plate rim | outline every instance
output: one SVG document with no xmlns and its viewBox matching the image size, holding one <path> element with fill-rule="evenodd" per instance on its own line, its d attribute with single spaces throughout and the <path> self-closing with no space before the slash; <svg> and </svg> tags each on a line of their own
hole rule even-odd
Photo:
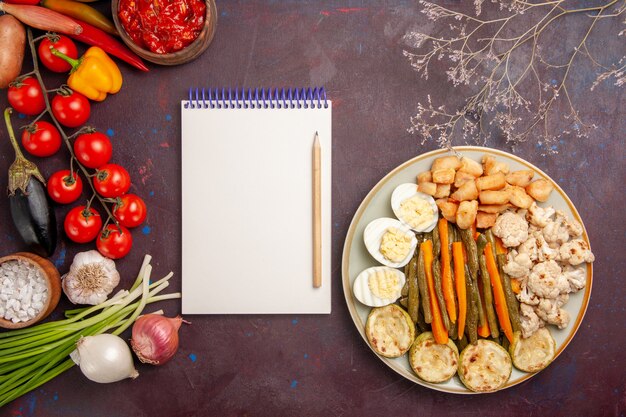
<svg viewBox="0 0 626 417">
<path fill-rule="evenodd" d="M 435 384 L 428 383 L 419 379 L 416 375 L 405 374 L 406 369 L 397 369 L 396 363 L 376 353 L 367 340 L 363 328 L 359 328 L 356 318 L 358 314 L 354 298 L 351 293 L 349 270 L 350 251 L 357 226 L 374 196 L 379 192 L 381 188 L 399 172 L 419 161 L 444 154 L 468 151 L 489 153 L 509 158 L 533 170 L 549 181 L 564 200 L 574 216 L 581 223 L 583 230 L 583 239 L 591 246 L 585 225 L 577 209 L 569 197 L 556 181 L 529 161 L 508 152 L 493 148 L 478 146 L 455 146 L 450 149 L 436 149 L 416 156 L 398 165 L 382 177 L 372 188 L 361 202 L 352 218 L 346 234 L 342 251 L 341 269 L 342 279 L 342 288 L 351 319 L 368 348 L 386 365 L 397 374 L 410 381 L 430 389 L 446 393 L 471 395 L 476 394 L 489 394 L 470 391 L 466 389 L 454 389 Z M 593 283 L 593 263 L 587 263 L 587 283 L 581 306 L 575 322 L 571 331 L 557 351 L 551 363 L 553 363 L 571 342 L 578 331 L 587 311 Z M 541 371 L 533 373 L 527 373 L 514 382 L 508 382 L 495 393 L 510 388 L 528 380 Z"/>
</svg>

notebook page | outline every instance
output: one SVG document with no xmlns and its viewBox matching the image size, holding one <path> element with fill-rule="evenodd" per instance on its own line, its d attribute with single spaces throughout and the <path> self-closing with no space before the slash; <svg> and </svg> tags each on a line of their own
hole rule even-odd
<svg viewBox="0 0 626 417">
<path fill-rule="evenodd" d="M 182 312 L 186 314 L 255 313 L 331 313 L 331 107 L 319 109 L 186 109 L 182 103 Z M 322 287 L 313 288 L 312 163 L 313 141 L 317 130 L 322 148 Z"/>
</svg>

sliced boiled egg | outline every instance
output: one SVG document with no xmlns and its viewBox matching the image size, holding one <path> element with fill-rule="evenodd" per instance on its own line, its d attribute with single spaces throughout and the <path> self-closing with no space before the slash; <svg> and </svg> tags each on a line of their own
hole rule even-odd
<svg viewBox="0 0 626 417">
<path fill-rule="evenodd" d="M 363 304 L 372 307 L 381 307 L 393 303 L 400 297 L 402 288 L 406 280 L 404 273 L 396 269 L 383 266 L 369 268 L 361 272 L 354 281 L 353 288 L 353 292 L 356 298 Z"/>
<path fill-rule="evenodd" d="M 392 194 L 391 201 L 392 210 L 398 219 L 416 232 L 429 232 L 436 226 L 438 219 L 438 208 L 432 196 L 418 191 L 415 183 L 405 183 L 396 187 Z"/>
<path fill-rule="evenodd" d="M 410 260 L 414 252 L 417 245 L 417 239 L 411 229 L 396 219 L 388 218 L 380 218 L 374 220 L 367 225 L 364 232 L 364 242 L 369 253 L 380 263 L 387 266 L 395 268 L 401 267 L 407 264 Z"/>
</svg>

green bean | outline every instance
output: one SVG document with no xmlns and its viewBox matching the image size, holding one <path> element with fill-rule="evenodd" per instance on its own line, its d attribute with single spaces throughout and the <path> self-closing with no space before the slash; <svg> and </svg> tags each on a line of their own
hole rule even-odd
<svg viewBox="0 0 626 417">
<path fill-rule="evenodd" d="M 503 348 L 508 351 L 510 346 L 510 343 L 507 337 L 503 337 L 501 343 L 500 343 Z"/>
<path fill-rule="evenodd" d="M 430 306 L 430 295 L 429 295 L 425 271 L 425 265 L 423 252 L 419 249 L 418 258 L 418 265 L 417 270 L 418 286 L 421 297 L 421 303 L 424 316 L 424 320 L 427 324 L 432 322 L 432 314 Z"/>
<path fill-rule="evenodd" d="M 519 313 L 519 303 L 515 295 L 512 290 L 510 278 L 503 270 L 503 267 L 506 262 L 506 255 L 504 254 L 497 255 L 498 266 L 500 277 L 504 291 L 508 311 L 511 322 L 513 332 L 519 331 L 521 325 Z"/>
<path fill-rule="evenodd" d="M 473 238 L 471 229 L 460 229 L 460 235 L 465 247 L 467 255 L 470 274 L 475 284 L 477 282 L 478 262 L 478 251 L 476 243 Z"/>
<path fill-rule="evenodd" d="M 426 323 L 424 319 L 423 313 L 420 309 L 418 312 L 417 328 L 421 331 L 419 332 L 425 332 L 430 330 L 430 326 Z"/>
<path fill-rule="evenodd" d="M 445 328 L 448 329 L 450 328 L 450 320 L 446 308 L 445 300 L 443 294 L 442 286 L 441 267 L 440 263 L 438 258 L 434 258 L 432 267 L 433 271 L 434 284 L 437 301 L 440 309 Z"/>
<path fill-rule="evenodd" d="M 441 245 L 439 233 L 437 225 L 436 225 L 432 231 L 433 249 L 433 257 L 437 259 L 440 255 L 441 249 Z"/>
<path fill-rule="evenodd" d="M 484 234 L 479 234 L 478 238 L 476 239 L 477 249 L 479 254 L 483 254 L 485 248 L 488 242 L 488 241 Z"/>
<path fill-rule="evenodd" d="M 465 269 L 465 278 L 467 298 L 466 332 L 471 344 L 476 344 L 477 340 L 477 327 L 478 305 L 479 301 L 477 297 L 478 292 L 475 285 L 470 276 L 469 270 L 466 264 Z"/>
<path fill-rule="evenodd" d="M 404 296 L 398 300 L 398 302 L 404 309 L 408 309 L 408 297 Z"/>
<path fill-rule="evenodd" d="M 457 324 L 455 323 L 451 323 L 450 327 L 448 330 L 448 335 L 450 339 L 455 340 L 458 338 L 458 334 L 457 336 L 458 331 Z"/>
<path fill-rule="evenodd" d="M 485 304 L 486 311 L 487 315 L 487 319 L 492 337 L 499 337 L 499 332 L 498 323 L 495 312 L 493 304 L 493 295 L 490 282 L 490 276 L 487 270 L 485 256 L 481 255 L 479 259 L 482 281 L 483 293 Z"/>
<path fill-rule="evenodd" d="M 407 278 L 408 284 L 408 312 L 414 324 L 417 322 L 419 306 L 419 292 L 417 280 L 417 266 L 418 260 L 414 255 L 409 263 L 409 274 Z"/>
<path fill-rule="evenodd" d="M 495 260 L 497 255 L 496 249 L 496 245 L 495 238 L 491 229 L 488 229 L 485 233 L 485 235 L 489 243 L 491 243 L 491 247 L 494 257 Z"/>
<path fill-rule="evenodd" d="M 461 338 L 456 341 L 457 349 L 458 347 L 459 352 L 463 351 L 468 344 L 468 342 L 467 338 L 465 334 L 463 334 Z"/>
</svg>

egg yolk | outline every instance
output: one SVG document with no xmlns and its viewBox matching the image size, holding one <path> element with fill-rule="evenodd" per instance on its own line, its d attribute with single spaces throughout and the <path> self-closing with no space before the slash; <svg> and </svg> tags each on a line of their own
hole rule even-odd
<svg viewBox="0 0 626 417">
<path fill-rule="evenodd" d="M 434 220 L 435 211 L 429 202 L 423 199 L 418 195 L 416 195 L 404 201 L 400 204 L 400 213 L 403 220 L 413 229 L 421 229 L 425 227 Z"/>
<path fill-rule="evenodd" d="M 381 254 L 387 259 L 392 262 L 398 263 L 403 261 L 409 253 L 411 244 L 411 234 L 402 231 L 392 227 L 387 230 L 382 237 L 380 249 Z"/>
<path fill-rule="evenodd" d="M 398 299 L 400 287 L 398 274 L 393 271 L 387 270 L 380 270 L 370 276 L 368 280 L 368 286 L 371 293 L 376 296 L 382 299 Z"/>
</svg>

